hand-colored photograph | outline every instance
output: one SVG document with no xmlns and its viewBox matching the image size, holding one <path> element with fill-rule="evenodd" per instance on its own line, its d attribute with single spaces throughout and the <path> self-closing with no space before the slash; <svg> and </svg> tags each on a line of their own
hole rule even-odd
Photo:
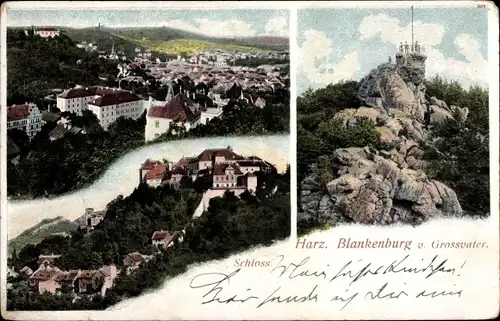
<svg viewBox="0 0 500 321">
<path fill-rule="evenodd" d="M 363 9 L 359 8 L 303 9 L 298 10 L 298 43 L 300 54 L 298 70 L 297 125 L 298 234 L 321 228 L 325 229 L 347 224 L 375 225 L 379 226 L 400 225 L 416 226 L 434 219 L 451 218 L 488 218 L 490 213 L 488 48 L 488 9 L 475 6 L 423 8 L 410 5 L 406 7 Z M 337 23 L 324 24 L 329 20 Z"/>
<path fill-rule="evenodd" d="M 74 9 L 20 8 L 6 6 L 7 104 L 6 112 L 7 158 L 7 234 L 8 242 L 7 311 L 59 310 L 102 310 L 157 288 L 167 279 L 185 273 L 191 265 L 224 258 L 258 245 L 268 246 L 291 235 L 289 151 L 290 113 L 289 12 L 284 10 L 197 10 L 85 8 Z"/>
</svg>

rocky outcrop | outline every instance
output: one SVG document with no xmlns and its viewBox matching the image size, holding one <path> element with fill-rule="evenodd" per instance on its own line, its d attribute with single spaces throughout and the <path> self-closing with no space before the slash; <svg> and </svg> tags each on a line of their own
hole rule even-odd
<svg viewBox="0 0 500 321">
<path fill-rule="evenodd" d="M 397 222 L 416 224 L 437 216 L 462 217 L 462 208 L 454 191 L 441 182 L 429 178 L 424 171 L 427 163 L 423 160 L 424 152 L 421 146 L 427 139 L 429 129 L 449 118 L 458 117 L 465 120 L 468 114 L 467 107 L 450 106 L 435 97 L 427 97 L 425 93 L 424 76 L 424 59 L 420 56 L 411 61 L 404 61 L 400 56 L 397 65 L 386 63 L 374 69 L 362 80 L 358 94 L 362 107 L 343 110 L 334 116 L 342 120 L 345 127 L 356 122 L 356 118 L 363 117 L 373 121 L 382 141 L 388 143 L 386 149 L 380 150 L 361 146 L 332 151 L 331 166 L 334 179 L 325 184 L 319 184 L 315 173 L 300 182 L 300 194 L 299 219 L 313 219 L 340 222 L 356 222 L 366 224 L 380 224 L 385 225 Z"/>
<path fill-rule="evenodd" d="M 421 169 L 423 161 L 419 160 L 423 153 L 415 142 L 406 140 L 393 150 L 380 152 L 366 148 L 350 148 L 337 150 L 333 153 L 332 166 L 339 176 L 326 184 L 325 188 L 320 187 L 313 176 L 306 178 L 301 184 L 301 203 L 303 210 L 299 218 L 331 219 L 337 221 L 353 221 L 366 224 L 380 224 L 385 225 L 397 222 L 412 224 L 417 224 L 435 216 L 447 216 L 460 217 L 463 213 L 457 197 L 454 191 L 440 182 L 429 179 Z"/>
</svg>

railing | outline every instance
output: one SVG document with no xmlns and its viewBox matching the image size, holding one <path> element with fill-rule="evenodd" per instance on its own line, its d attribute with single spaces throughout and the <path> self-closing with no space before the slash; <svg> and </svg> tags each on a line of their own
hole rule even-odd
<svg viewBox="0 0 500 321">
<path fill-rule="evenodd" d="M 397 47 L 397 52 L 400 54 L 416 53 L 425 54 L 426 50 L 425 46 L 418 44 L 418 47 L 416 48 L 410 45 L 409 44 L 407 50 L 404 44 L 402 48 L 401 47 L 399 44 Z"/>
</svg>

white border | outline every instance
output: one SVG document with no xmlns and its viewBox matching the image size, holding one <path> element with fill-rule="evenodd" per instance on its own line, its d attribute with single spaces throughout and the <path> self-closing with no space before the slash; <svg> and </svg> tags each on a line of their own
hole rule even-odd
<svg viewBox="0 0 500 321">
<path fill-rule="evenodd" d="M 297 68 L 293 68 L 293 66 L 297 66 L 298 60 L 297 41 L 296 43 L 297 35 L 297 10 L 292 10 L 289 15 L 290 19 L 289 26 L 290 68 L 290 153 L 289 151 L 290 159 L 290 180 L 291 192 L 290 196 L 291 208 L 291 232 L 290 237 L 294 240 L 297 236 L 297 223 L 296 225 L 297 217 L 297 176 L 296 161 L 297 139 L 296 120 L 297 122 L 296 107 L 297 84 L 296 82 Z"/>
<path fill-rule="evenodd" d="M 6 73 L 6 9 L 3 3 L 0 9 L 0 247 L 0 306 L 2 317 L 7 301 L 6 283 L 7 267 L 7 221 L 6 217 L 7 211 L 7 192 L 6 177 L 7 147 L 6 143 L 7 139 L 6 130 L 6 108 L 7 104 Z"/>
<path fill-rule="evenodd" d="M 164 7 L 175 9 L 285 9 L 290 10 L 290 42 L 291 84 L 290 88 L 291 98 L 290 127 L 291 141 L 290 147 L 292 223 L 292 241 L 296 235 L 296 226 L 294 222 L 297 214 L 296 207 L 297 186 L 296 175 L 296 129 L 294 125 L 296 120 L 296 85 L 297 47 L 296 41 L 297 31 L 297 9 L 314 8 L 388 8 L 407 8 L 411 5 L 418 7 L 434 8 L 451 7 L 475 7 L 479 4 L 485 4 L 490 10 L 488 16 L 488 59 L 490 74 L 489 88 L 490 162 L 490 188 L 491 210 L 490 222 L 495 222 L 494 226 L 489 226 L 485 233 L 492 235 L 491 243 L 499 245 L 499 205 L 498 201 L 499 191 L 499 102 L 499 72 L 498 39 L 499 33 L 498 10 L 492 2 L 460 1 L 406 1 L 396 2 L 388 1 L 372 2 L 365 1 L 364 3 L 347 1 L 331 2 L 309 2 L 305 1 L 295 2 L 286 1 L 278 2 L 248 1 L 242 2 L 114 2 L 9 2 L 2 4 L 0 21 L 1 25 L 0 33 L 1 37 L 0 51 L 1 73 L 0 81 L 4 86 L 6 77 L 6 51 L 5 46 L 6 24 L 6 8 L 25 9 L 41 8 L 48 9 L 114 9 L 118 10 L 129 9 L 142 9 Z M 3 107 L 6 106 L 6 92 L 3 85 L 0 89 L 0 122 L 0 140 L 2 148 L 0 154 L 0 179 L 1 183 L 0 200 L 1 231 L 6 231 L 6 221 L 4 217 L 7 208 L 6 203 L 6 155 L 5 151 L 6 142 L 5 127 L 6 115 Z M 47 311 L 36 313 L 39 320 L 72 319 L 127 319 L 123 314 L 105 311 Z M 0 279 L 2 315 L 6 302 L 6 251 L 1 251 Z M 0 233 L 1 245 L 6 246 L 7 240 L 6 233 Z M 9 312 L 7 316 L 22 318 L 22 312 Z M 499 272 L 498 259 L 495 270 Z M 325 21 L 325 23 L 335 23 L 335 21 Z M 472 318 L 475 316 L 464 316 L 464 318 Z"/>
</svg>

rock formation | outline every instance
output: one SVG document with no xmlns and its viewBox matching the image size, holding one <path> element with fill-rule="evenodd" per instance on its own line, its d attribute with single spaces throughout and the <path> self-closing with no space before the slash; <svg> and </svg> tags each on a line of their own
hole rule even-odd
<svg viewBox="0 0 500 321">
<path fill-rule="evenodd" d="M 300 183 L 300 202 L 298 220 L 312 219 L 334 222 L 356 222 L 366 224 L 380 224 L 385 225 L 397 222 L 417 224 L 433 217 L 444 216 L 462 217 L 462 208 L 454 191 L 439 181 L 429 179 L 423 170 L 426 164 L 423 158 L 424 152 L 421 147 L 427 139 L 429 129 L 449 118 L 459 117 L 465 120 L 469 109 L 449 105 L 434 97 L 427 97 L 425 93 L 425 56 L 419 53 L 396 56 L 396 64 L 385 63 L 372 70 L 361 82 L 358 97 L 362 103 L 360 108 L 343 110 L 334 116 L 342 120 L 345 126 L 355 123 L 358 117 L 367 117 L 375 122 L 382 141 L 391 146 L 390 150 L 376 150 L 367 146 L 338 149 L 333 152 L 331 170 L 335 178 L 325 185 L 319 183 L 314 173 Z"/>
</svg>

